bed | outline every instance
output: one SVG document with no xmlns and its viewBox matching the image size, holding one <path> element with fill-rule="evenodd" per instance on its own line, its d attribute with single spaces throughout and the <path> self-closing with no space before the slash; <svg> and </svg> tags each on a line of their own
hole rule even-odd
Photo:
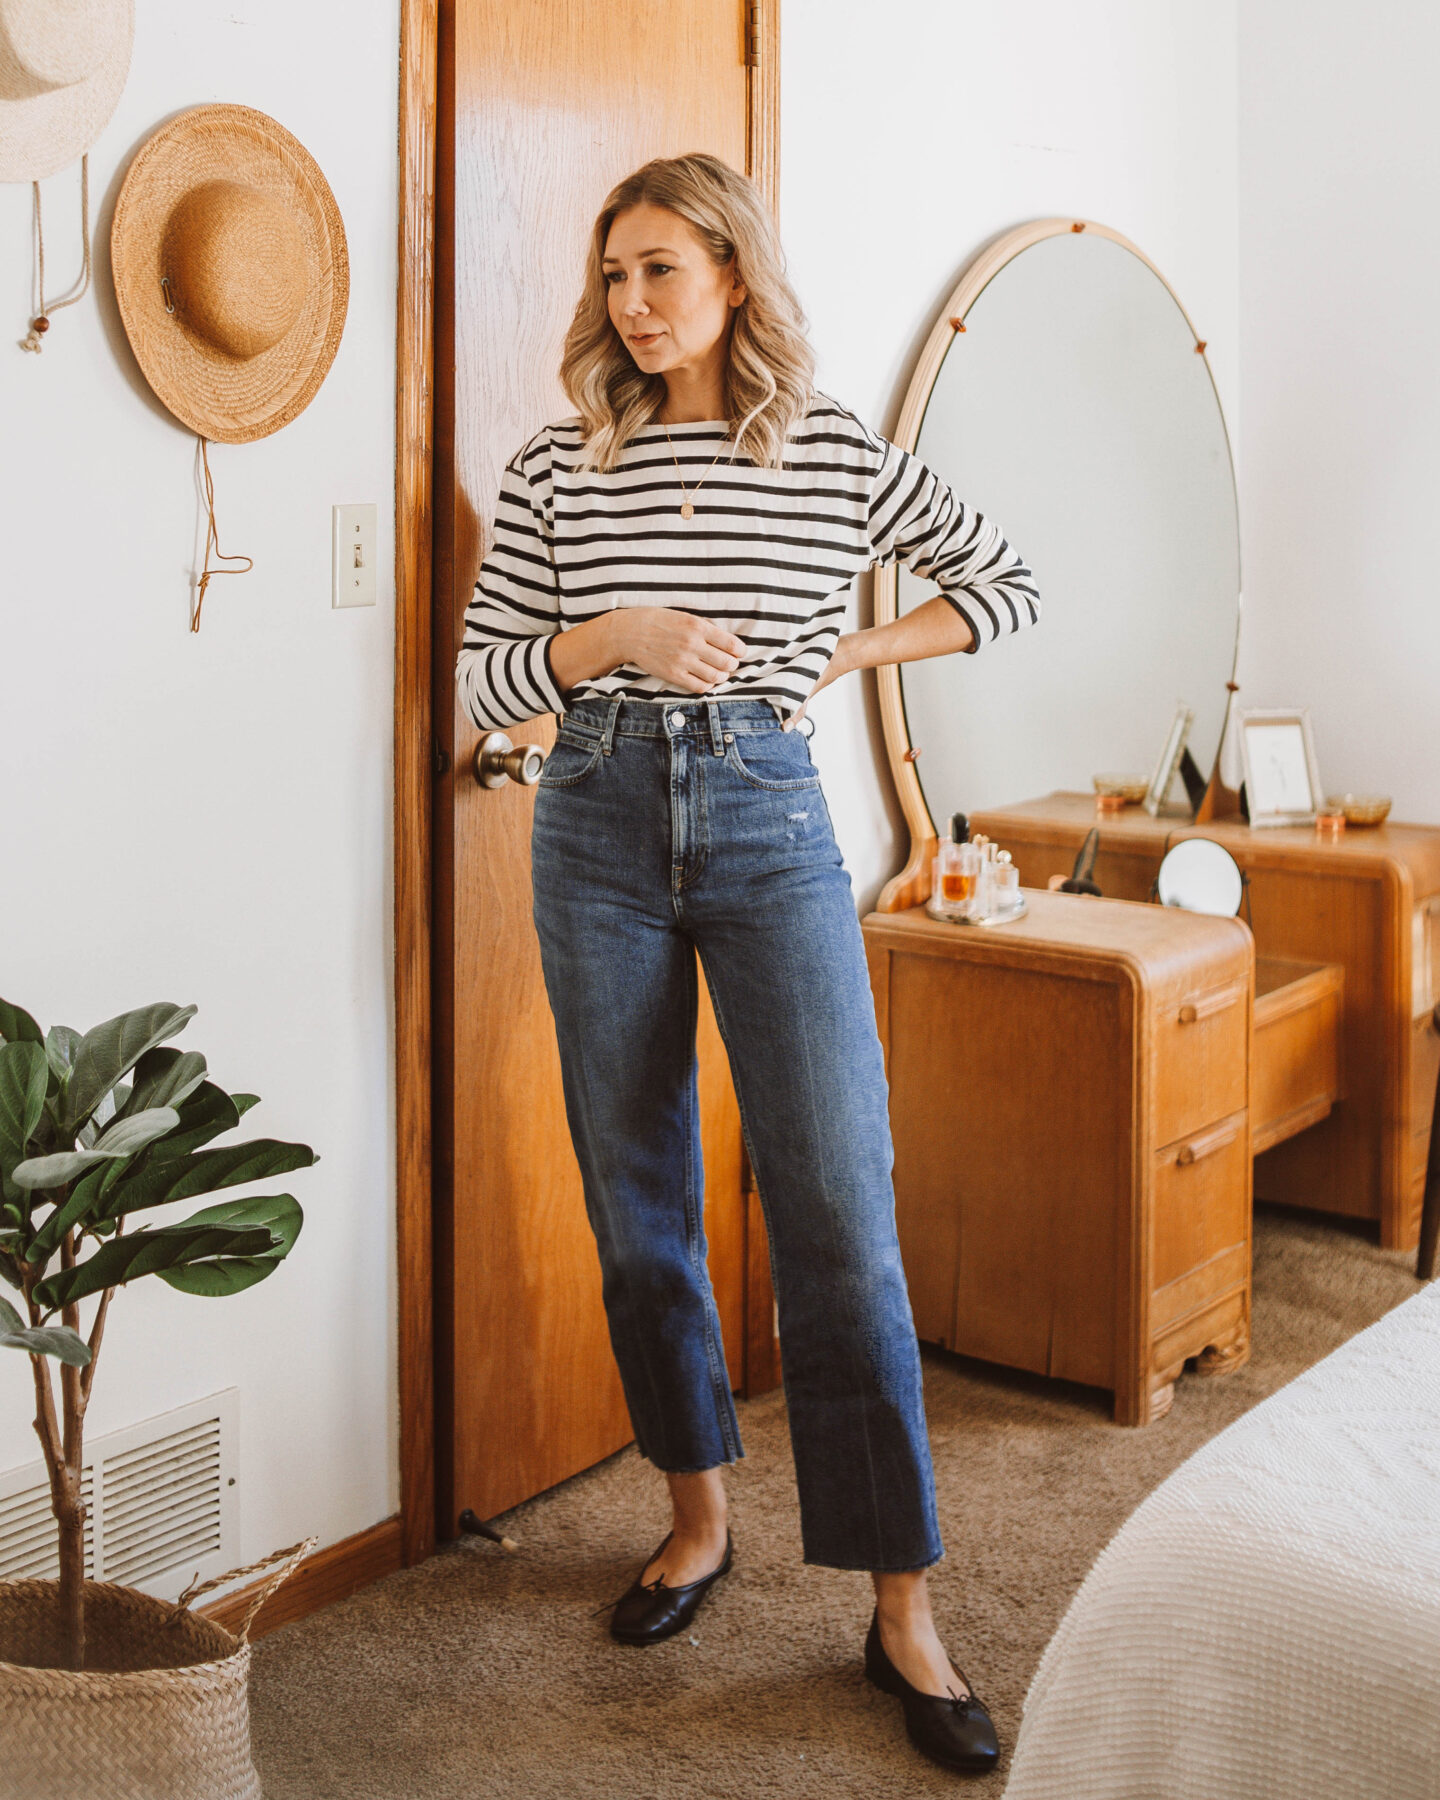
<svg viewBox="0 0 1440 1800">
<path fill-rule="evenodd" d="M 1096 1561 L 1047 1648 L 1028 1693 L 1004 1800 L 1440 1800 L 1440 1286 L 1439 1282 L 1407 1301 L 1217 1435 L 1146 1499 Z"/>
</svg>

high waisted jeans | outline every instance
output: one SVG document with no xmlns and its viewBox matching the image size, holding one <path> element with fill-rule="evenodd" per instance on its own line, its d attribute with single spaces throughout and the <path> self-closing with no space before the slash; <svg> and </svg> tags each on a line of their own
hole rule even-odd
<svg viewBox="0 0 1440 1800">
<path fill-rule="evenodd" d="M 567 1113 L 599 1251 L 610 1336 L 640 1452 L 664 1471 L 700 1471 L 743 1454 L 706 1260 L 696 1070 L 697 950 L 727 1049 L 745 1134 L 767 1221 L 806 1562 L 850 1569 L 901 1570 L 924 1567 L 941 1557 L 917 1343 L 895 1228 L 886 1083 L 853 897 L 804 735 L 783 730 L 767 702 L 729 700 L 660 704 L 582 700 L 567 711 L 541 777 L 533 828 L 534 915 L 559 1043 Z"/>
</svg>

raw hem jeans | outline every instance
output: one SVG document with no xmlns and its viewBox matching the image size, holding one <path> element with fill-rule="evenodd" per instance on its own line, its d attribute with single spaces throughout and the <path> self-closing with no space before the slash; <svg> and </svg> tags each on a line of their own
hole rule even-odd
<svg viewBox="0 0 1440 1800">
<path fill-rule="evenodd" d="M 600 1257 L 610 1334 L 640 1452 L 664 1471 L 700 1471 L 743 1454 L 706 1260 L 696 1068 L 697 949 L 729 1057 L 747 1143 L 767 1219 L 806 1562 L 888 1572 L 926 1567 L 942 1556 L 916 1338 L 895 1229 L 886 1083 L 854 902 L 804 736 L 784 731 L 768 702 L 725 700 L 665 704 L 583 700 L 567 711 L 540 780 L 533 823 L 534 916 L 557 1030 L 568 1118 Z"/>
</svg>

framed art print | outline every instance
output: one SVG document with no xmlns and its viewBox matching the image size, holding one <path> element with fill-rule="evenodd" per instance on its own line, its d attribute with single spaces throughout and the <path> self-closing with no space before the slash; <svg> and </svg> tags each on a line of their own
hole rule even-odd
<svg viewBox="0 0 1440 1800">
<path fill-rule="evenodd" d="M 1308 708 L 1245 710 L 1240 713 L 1240 739 L 1250 825 L 1254 827 L 1313 824 L 1322 798 Z"/>
<path fill-rule="evenodd" d="M 1194 710 L 1182 703 L 1178 705 L 1143 803 L 1145 810 L 1152 816 L 1156 816 L 1162 808 L 1182 759 L 1189 731 L 1194 718 Z"/>
</svg>

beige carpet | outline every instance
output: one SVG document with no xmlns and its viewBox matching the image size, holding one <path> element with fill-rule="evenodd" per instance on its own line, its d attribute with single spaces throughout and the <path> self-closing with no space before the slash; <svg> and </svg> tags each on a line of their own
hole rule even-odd
<svg viewBox="0 0 1440 1800">
<path fill-rule="evenodd" d="M 592 1610 L 621 1592 L 666 1528 L 662 1478 L 630 1449 L 505 1516 L 520 1553 L 467 1542 L 259 1643 L 253 1671 L 253 1741 L 268 1800 L 455 1800 L 471 1797 L 740 1800 L 856 1800 L 969 1791 L 998 1796 L 1005 1772 L 969 1782 L 925 1763 L 906 1743 L 898 1703 L 864 1683 L 858 1657 L 871 1606 L 866 1576 L 803 1566 L 783 1404 L 777 1393 L 741 1407 L 748 1456 L 728 1472 L 737 1565 L 698 1614 L 693 1634 L 648 1650 L 616 1646 Z M 1026 1687 L 1044 1646 L 1093 1559 L 1148 1490 L 1221 1427 L 1416 1291 L 1412 1256 L 1381 1252 L 1359 1228 L 1257 1208 L 1253 1361 L 1231 1378 L 1182 1377 L 1170 1417 L 1141 1431 L 1112 1425 L 1107 1395 L 926 1351 L 927 1401 L 947 1555 L 931 1574 L 941 1632 L 994 1714 L 1004 1745 L 1012 1744 Z"/>
</svg>

